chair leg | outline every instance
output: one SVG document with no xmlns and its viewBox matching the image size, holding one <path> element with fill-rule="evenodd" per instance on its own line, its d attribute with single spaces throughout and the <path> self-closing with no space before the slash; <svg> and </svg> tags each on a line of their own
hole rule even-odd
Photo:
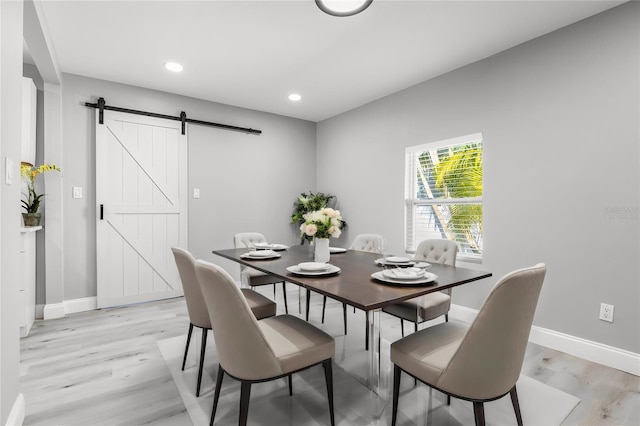
<svg viewBox="0 0 640 426">
<path fill-rule="evenodd" d="M 202 327 L 202 334 L 201 349 L 199 367 L 196 392 L 196 397 L 199 397 L 201 385 L 202 378 L 202 374 L 204 361 L 206 346 L 208 330 Z"/>
<path fill-rule="evenodd" d="M 523 426 L 523 423 L 520 409 L 519 402 L 516 389 L 516 385 L 514 385 L 510 392 L 511 399 L 514 410 L 516 416 L 517 424 L 519 426 Z"/>
<path fill-rule="evenodd" d="M 366 318 L 365 341 L 365 350 L 368 351 L 369 349 L 369 312 L 367 311 L 365 311 Z"/>
<path fill-rule="evenodd" d="M 324 324 L 325 318 L 325 313 L 327 297 L 325 296 L 323 296 L 323 301 L 322 314 L 321 323 Z"/>
<path fill-rule="evenodd" d="M 398 406 L 399 392 L 401 376 L 401 370 L 398 366 L 394 364 L 394 374 L 393 385 L 392 420 L 392 426 L 396 425 Z"/>
<path fill-rule="evenodd" d="M 400 319 L 401 325 L 401 333 L 402 337 L 405 337 L 404 330 L 404 323 L 403 319 Z"/>
<path fill-rule="evenodd" d="M 310 290 L 308 289 L 306 289 L 306 319 L 307 323 L 309 321 L 310 303 Z"/>
<path fill-rule="evenodd" d="M 282 284 L 283 293 L 285 308 L 285 313 L 288 314 L 287 293 L 286 295 L 286 282 L 283 281 Z"/>
<path fill-rule="evenodd" d="M 448 313 L 446 314 L 445 315 L 445 322 L 448 322 L 449 321 L 448 317 Z"/>
<path fill-rule="evenodd" d="M 418 324 L 416 321 L 414 324 L 414 333 L 418 331 Z M 414 378 L 414 386 L 417 386 L 417 380 L 418 379 Z"/>
<path fill-rule="evenodd" d="M 292 376 L 290 373 L 288 376 L 288 383 L 289 391 L 289 395 L 292 396 Z"/>
<path fill-rule="evenodd" d="M 216 381 L 212 411 L 210 422 L 210 426 L 213 426 L 219 398 L 222 383 L 224 375 L 224 371 L 219 363 L 218 367 L 218 371 Z"/>
<path fill-rule="evenodd" d="M 483 402 L 475 402 L 474 400 L 473 404 L 474 408 L 474 412 L 475 422 L 476 426 L 485 426 L 484 409 Z"/>
<path fill-rule="evenodd" d="M 239 422 L 239 426 L 246 426 L 248 418 L 248 414 L 249 404 L 251 389 L 252 382 L 242 381 L 241 386 L 240 409 Z"/>
<path fill-rule="evenodd" d="M 323 362 L 324 371 L 327 389 L 327 393 L 329 405 L 331 425 L 334 426 L 335 424 L 333 389 L 332 366 L 332 359 L 329 359 Z"/>
<path fill-rule="evenodd" d="M 450 406 L 451 402 L 451 396 L 449 395 L 447 395 L 447 406 Z"/>
<path fill-rule="evenodd" d="M 191 337 L 194 325 L 191 322 L 189 325 L 189 329 L 186 344 L 185 349 L 182 366 L 182 371 L 184 371 L 186 363 L 187 355 Z"/>
<path fill-rule="evenodd" d="M 344 329 L 344 334 L 347 335 L 347 306 L 344 302 L 343 305 L 343 311 Z"/>
</svg>

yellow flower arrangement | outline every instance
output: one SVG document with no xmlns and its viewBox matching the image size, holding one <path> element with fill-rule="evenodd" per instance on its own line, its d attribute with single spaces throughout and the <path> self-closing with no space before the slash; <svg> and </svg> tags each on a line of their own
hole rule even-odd
<svg viewBox="0 0 640 426">
<path fill-rule="evenodd" d="M 37 176 L 51 170 L 60 171 L 60 168 L 53 164 L 44 164 L 36 167 L 28 163 L 23 162 L 20 169 L 21 177 L 27 184 L 28 193 L 23 195 L 27 198 L 22 200 L 22 206 L 26 213 L 37 213 L 39 209 L 42 198 L 45 194 L 36 194 L 34 187 L 34 183 Z"/>
</svg>

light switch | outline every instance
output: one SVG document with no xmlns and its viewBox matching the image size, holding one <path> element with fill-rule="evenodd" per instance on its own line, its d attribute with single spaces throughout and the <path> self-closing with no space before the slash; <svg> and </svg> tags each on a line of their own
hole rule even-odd
<svg viewBox="0 0 640 426">
<path fill-rule="evenodd" d="M 193 191 L 193 198 L 200 198 L 200 189 L 198 188 L 194 188 Z"/>
<path fill-rule="evenodd" d="M 8 185 L 12 185 L 13 181 L 13 162 L 9 157 L 5 157 L 5 183 Z"/>
<path fill-rule="evenodd" d="M 77 199 L 81 199 L 83 196 L 83 191 L 82 187 L 73 187 L 73 198 Z"/>
</svg>

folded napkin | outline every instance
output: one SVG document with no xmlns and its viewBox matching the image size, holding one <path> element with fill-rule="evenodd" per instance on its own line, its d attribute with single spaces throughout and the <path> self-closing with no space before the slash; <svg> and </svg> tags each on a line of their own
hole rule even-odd
<svg viewBox="0 0 640 426">
<path fill-rule="evenodd" d="M 300 270 L 312 272 L 313 271 L 322 271 L 327 269 L 331 267 L 331 265 L 327 263 L 317 262 L 304 262 L 297 265 Z"/>
<path fill-rule="evenodd" d="M 248 254 L 253 257 L 266 257 L 275 255 L 275 252 L 272 250 L 253 250 L 248 253 Z"/>
<path fill-rule="evenodd" d="M 260 243 L 255 243 L 253 244 L 256 249 L 260 249 L 271 248 L 272 246 L 271 244 L 264 242 L 258 242 Z"/>
<path fill-rule="evenodd" d="M 384 271 L 384 275 L 388 277 L 388 278 L 409 280 L 413 279 L 417 279 L 424 276 L 424 271 L 420 269 L 416 268 L 395 268 L 393 269 L 388 269 Z"/>
<path fill-rule="evenodd" d="M 413 261 L 413 259 L 406 257 L 392 256 L 390 256 L 386 258 L 386 262 L 389 263 L 409 263 Z"/>
</svg>

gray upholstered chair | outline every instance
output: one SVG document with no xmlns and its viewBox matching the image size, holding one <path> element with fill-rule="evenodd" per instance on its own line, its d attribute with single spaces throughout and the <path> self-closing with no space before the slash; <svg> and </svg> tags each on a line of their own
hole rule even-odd
<svg viewBox="0 0 640 426">
<path fill-rule="evenodd" d="M 445 321 L 448 322 L 448 314 L 451 304 L 451 288 L 443 291 L 428 294 L 420 298 L 402 302 L 383 308 L 383 312 L 400 318 L 402 335 L 404 338 L 404 320 L 410 321 L 414 323 L 414 330 L 417 331 L 419 323 L 434 319 L 445 314 Z M 418 246 L 414 257 L 416 260 L 434 263 L 440 263 L 455 266 L 457 254 L 457 245 L 454 241 L 442 239 L 429 239 L 421 242 Z M 418 318 L 418 309 L 420 309 L 420 318 Z"/>
<path fill-rule="evenodd" d="M 202 330 L 201 350 L 196 390 L 196 396 L 199 396 L 200 392 L 202 373 L 207 337 L 207 331 L 211 329 L 210 319 L 207 308 L 204 301 L 201 289 L 195 274 L 195 266 L 196 260 L 191 253 L 186 250 L 174 246 L 172 250 L 179 273 L 182 284 L 190 322 L 182 366 L 184 371 L 191 337 L 194 326 Z M 241 289 L 242 293 L 256 318 L 259 319 L 274 316 L 276 312 L 276 305 L 274 302 L 262 295 L 249 289 Z"/>
<path fill-rule="evenodd" d="M 352 250 L 368 252 L 376 252 L 379 248 L 379 244 L 383 239 L 382 235 L 376 234 L 358 234 L 354 239 L 349 249 Z"/>
<path fill-rule="evenodd" d="M 447 394 L 448 404 L 451 396 L 473 402 L 476 425 L 484 425 L 484 403 L 510 394 L 518 425 L 522 425 L 522 421 L 516 389 L 516 382 L 520 374 L 533 319 L 547 267 L 541 263 L 532 267 L 516 270 L 504 276 L 493 288 L 470 326 L 452 322 L 443 323 L 421 330 L 391 344 L 391 360 L 394 366 L 392 425 L 396 424 L 401 371 L 405 372 L 433 388 Z"/>
<path fill-rule="evenodd" d="M 242 284 L 253 288 L 257 286 L 273 284 L 274 288 L 274 298 L 276 294 L 276 284 L 281 282 L 282 284 L 285 312 L 288 313 L 287 297 L 286 290 L 286 283 L 280 278 L 273 275 L 266 274 L 262 272 L 252 268 L 240 265 L 241 277 Z M 234 248 L 255 248 L 254 243 L 267 243 L 267 240 L 263 234 L 256 232 L 246 232 L 242 233 L 238 233 L 234 235 Z"/>
<path fill-rule="evenodd" d="M 289 378 L 289 393 L 292 394 L 291 374 L 318 364 L 323 364 L 327 389 L 331 424 L 334 425 L 332 366 L 332 360 L 335 355 L 335 343 L 333 338 L 324 332 L 297 317 L 286 315 L 277 316 L 257 321 L 252 314 L 246 301 L 227 272 L 216 265 L 198 259 L 196 266 L 196 274 L 202 290 L 214 332 L 214 337 L 219 358 L 219 363 L 211 419 L 211 425 L 214 420 L 224 373 L 241 382 L 239 426 L 247 423 L 251 384 L 287 377 Z"/>
</svg>

